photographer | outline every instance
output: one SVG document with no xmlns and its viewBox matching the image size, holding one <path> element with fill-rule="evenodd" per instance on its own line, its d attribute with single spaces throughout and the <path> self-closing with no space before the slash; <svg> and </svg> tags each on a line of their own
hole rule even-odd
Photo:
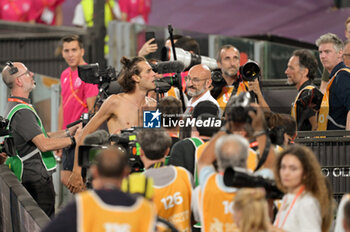
<svg viewBox="0 0 350 232">
<path fill-rule="evenodd" d="M 95 131 L 107 120 L 108 129 L 111 134 L 117 134 L 120 130 L 136 126 L 141 126 L 143 111 L 152 109 L 156 107 L 156 101 L 146 96 L 147 92 L 150 90 L 155 89 L 155 74 L 147 61 L 142 57 L 135 57 L 131 59 L 124 57 L 120 60 L 123 65 L 118 81 L 123 88 L 125 92 L 116 95 L 112 95 L 104 102 L 99 110 L 83 129 L 81 138 L 78 143 L 75 153 L 74 166 L 73 171 L 68 181 L 68 187 L 73 193 L 81 191 L 85 189 L 81 175 L 81 167 L 78 166 L 78 146 L 81 145 L 84 140 L 85 136 Z"/>
<path fill-rule="evenodd" d="M 51 151 L 74 145 L 76 138 L 73 136 L 78 128 L 78 126 L 70 128 L 67 135 L 65 131 L 60 131 L 53 133 L 46 133 L 40 118 L 33 107 L 30 103 L 29 94 L 35 87 L 34 74 L 28 70 L 26 66 L 22 63 L 16 62 L 8 62 L 2 72 L 3 81 L 11 91 L 11 96 L 8 100 L 8 103 L 5 112 L 9 121 L 9 129 L 14 139 L 15 147 L 18 155 L 9 157 L 6 162 L 34 199 L 48 216 L 54 216 L 55 194 L 52 179 L 52 174 L 56 167 L 56 160 Z"/>
<path fill-rule="evenodd" d="M 212 96 L 217 100 L 219 104 L 221 109 L 225 108 L 232 94 L 238 96 L 242 92 L 253 91 L 257 98 L 258 104 L 269 111 L 269 107 L 264 98 L 261 92 L 258 78 L 253 81 L 244 81 L 239 74 L 240 66 L 240 54 L 239 50 L 235 47 L 231 45 L 223 45 L 219 51 L 217 57 L 217 62 L 218 66 L 221 70 L 223 80 L 219 81 L 219 83 L 213 82 L 213 88 L 211 91 Z"/>
<path fill-rule="evenodd" d="M 142 129 L 137 134 L 137 140 L 141 147 L 141 152 L 140 156 L 145 168 L 144 174 L 148 177 L 154 178 L 154 194 L 153 201 L 156 205 L 158 210 L 158 216 L 164 218 L 177 227 L 179 231 L 191 231 L 191 208 L 192 186 L 192 178 L 190 173 L 185 169 L 181 167 L 169 166 L 164 166 L 165 156 L 169 153 L 171 142 L 170 136 L 167 133 L 163 128 L 152 128 L 148 129 Z"/>
<path fill-rule="evenodd" d="M 193 200 L 194 204 L 194 210 L 198 208 L 201 215 L 201 223 L 203 231 L 210 231 L 210 228 L 214 227 L 216 223 L 221 224 L 226 226 L 220 231 L 233 231 L 236 226 L 233 220 L 232 207 L 237 188 L 228 187 L 224 185 L 222 174 L 227 167 L 238 167 L 242 169 L 246 169 L 246 163 L 248 155 L 249 144 L 242 136 L 236 135 L 225 135 L 218 138 L 217 136 L 212 140 L 210 141 L 199 160 L 198 165 L 200 189 L 200 194 L 195 195 L 196 199 Z M 212 164 L 215 160 L 217 161 L 217 171 Z M 215 152 L 209 151 L 208 148 L 215 147 Z"/>
<path fill-rule="evenodd" d="M 63 231 L 67 232 L 74 231 L 125 231 L 126 227 L 133 231 L 154 231 L 156 216 L 156 208 L 152 203 L 144 198 L 132 196 L 120 190 L 123 178 L 127 176 L 129 172 L 128 161 L 126 155 L 120 150 L 115 147 L 111 147 L 101 150 L 97 157 L 96 164 L 90 167 L 94 180 L 98 185 L 94 185 L 95 190 L 90 190 L 76 195 L 76 199 L 65 208 L 61 212 L 43 231 L 46 232 Z"/>
<path fill-rule="evenodd" d="M 300 131 L 317 130 L 317 120 L 315 111 L 311 107 L 310 105 L 306 105 L 302 106 L 299 102 L 302 101 L 312 95 L 311 89 L 317 88 L 312 83 L 317 74 L 317 60 L 310 51 L 303 49 L 293 51 L 293 56 L 289 59 L 287 69 L 284 71 L 288 78 L 288 84 L 295 85 L 298 91 L 298 93 L 292 106 L 291 113 L 292 117 L 297 121 L 298 129 Z"/>
</svg>

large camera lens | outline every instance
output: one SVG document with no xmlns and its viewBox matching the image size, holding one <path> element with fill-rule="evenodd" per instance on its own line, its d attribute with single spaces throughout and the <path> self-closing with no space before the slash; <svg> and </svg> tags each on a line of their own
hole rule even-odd
<svg viewBox="0 0 350 232">
<path fill-rule="evenodd" d="M 244 65 L 242 66 L 241 71 L 242 76 L 245 81 L 253 81 L 260 76 L 260 69 L 256 62 L 250 61 L 249 61 Z"/>
</svg>

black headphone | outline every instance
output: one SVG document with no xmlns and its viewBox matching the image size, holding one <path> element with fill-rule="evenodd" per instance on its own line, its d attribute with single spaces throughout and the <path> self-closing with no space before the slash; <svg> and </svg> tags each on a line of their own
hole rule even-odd
<svg viewBox="0 0 350 232">
<path fill-rule="evenodd" d="M 16 74 L 18 72 L 18 68 L 14 66 L 12 61 L 8 61 L 7 63 L 6 61 L 6 65 L 10 67 L 9 74 L 12 75 Z"/>
</svg>

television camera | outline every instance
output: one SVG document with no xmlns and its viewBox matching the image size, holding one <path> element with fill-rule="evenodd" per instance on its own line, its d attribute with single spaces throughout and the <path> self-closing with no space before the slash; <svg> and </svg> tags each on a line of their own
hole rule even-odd
<svg viewBox="0 0 350 232">
<path fill-rule="evenodd" d="M 97 156 L 102 149 L 106 149 L 108 146 L 112 144 L 120 149 L 124 152 L 126 152 L 131 170 L 133 172 L 139 172 L 143 170 L 143 164 L 140 158 L 140 146 L 136 140 L 136 136 L 137 128 L 131 128 L 129 129 L 122 130 L 120 134 L 113 134 L 109 136 L 108 132 L 103 130 L 97 131 L 87 136 L 84 142 L 86 144 L 79 147 L 78 158 L 78 164 L 83 167 L 88 168 L 95 162 Z"/>
<path fill-rule="evenodd" d="M 10 137 L 10 132 L 7 128 L 9 121 L 1 116 L 0 117 L 0 137 L 5 137 L 2 143 L 0 143 L 0 153 L 4 152 L 5 153 L 9 156 L 15 156 L 16 154 L 15 146 L 14 141 L 14 139 L 11 135 Z"/>
</svg>

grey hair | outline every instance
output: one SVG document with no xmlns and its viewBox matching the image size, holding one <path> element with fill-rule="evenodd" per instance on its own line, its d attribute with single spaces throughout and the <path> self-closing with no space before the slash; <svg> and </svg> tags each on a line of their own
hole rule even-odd
<svg viewBox="0 0 350 232">
<path fill-rule="evenodd" d="M 321 37 L 316 40 L 316 44 L 318 47 L 322 44 L 328 43 L 332 43 L 334 48 L 338 52 L 344 49 L 344 44 L 342 40 L 335 34 L 331 33 L 328 33 L 321 36 Z"/>
<path fill-rule="evenodd" d="M 247 140 L 243 137 L 239 135 L 235 135 L 231 134 L 230 135 L 226 135 L 219 138 L 216 143 L 215 146 L 215 152 L 218 164 L 219 170 L 222 171 L 229 167 L 237 167 L 246 168 L 246 163 L 248 155 L 249 149 L 249 144 Z M 229 144 L 235 144 L 237 148 L 237 149 L 233 150 L 225 151 L 222 149 Z"/>
</svg>

